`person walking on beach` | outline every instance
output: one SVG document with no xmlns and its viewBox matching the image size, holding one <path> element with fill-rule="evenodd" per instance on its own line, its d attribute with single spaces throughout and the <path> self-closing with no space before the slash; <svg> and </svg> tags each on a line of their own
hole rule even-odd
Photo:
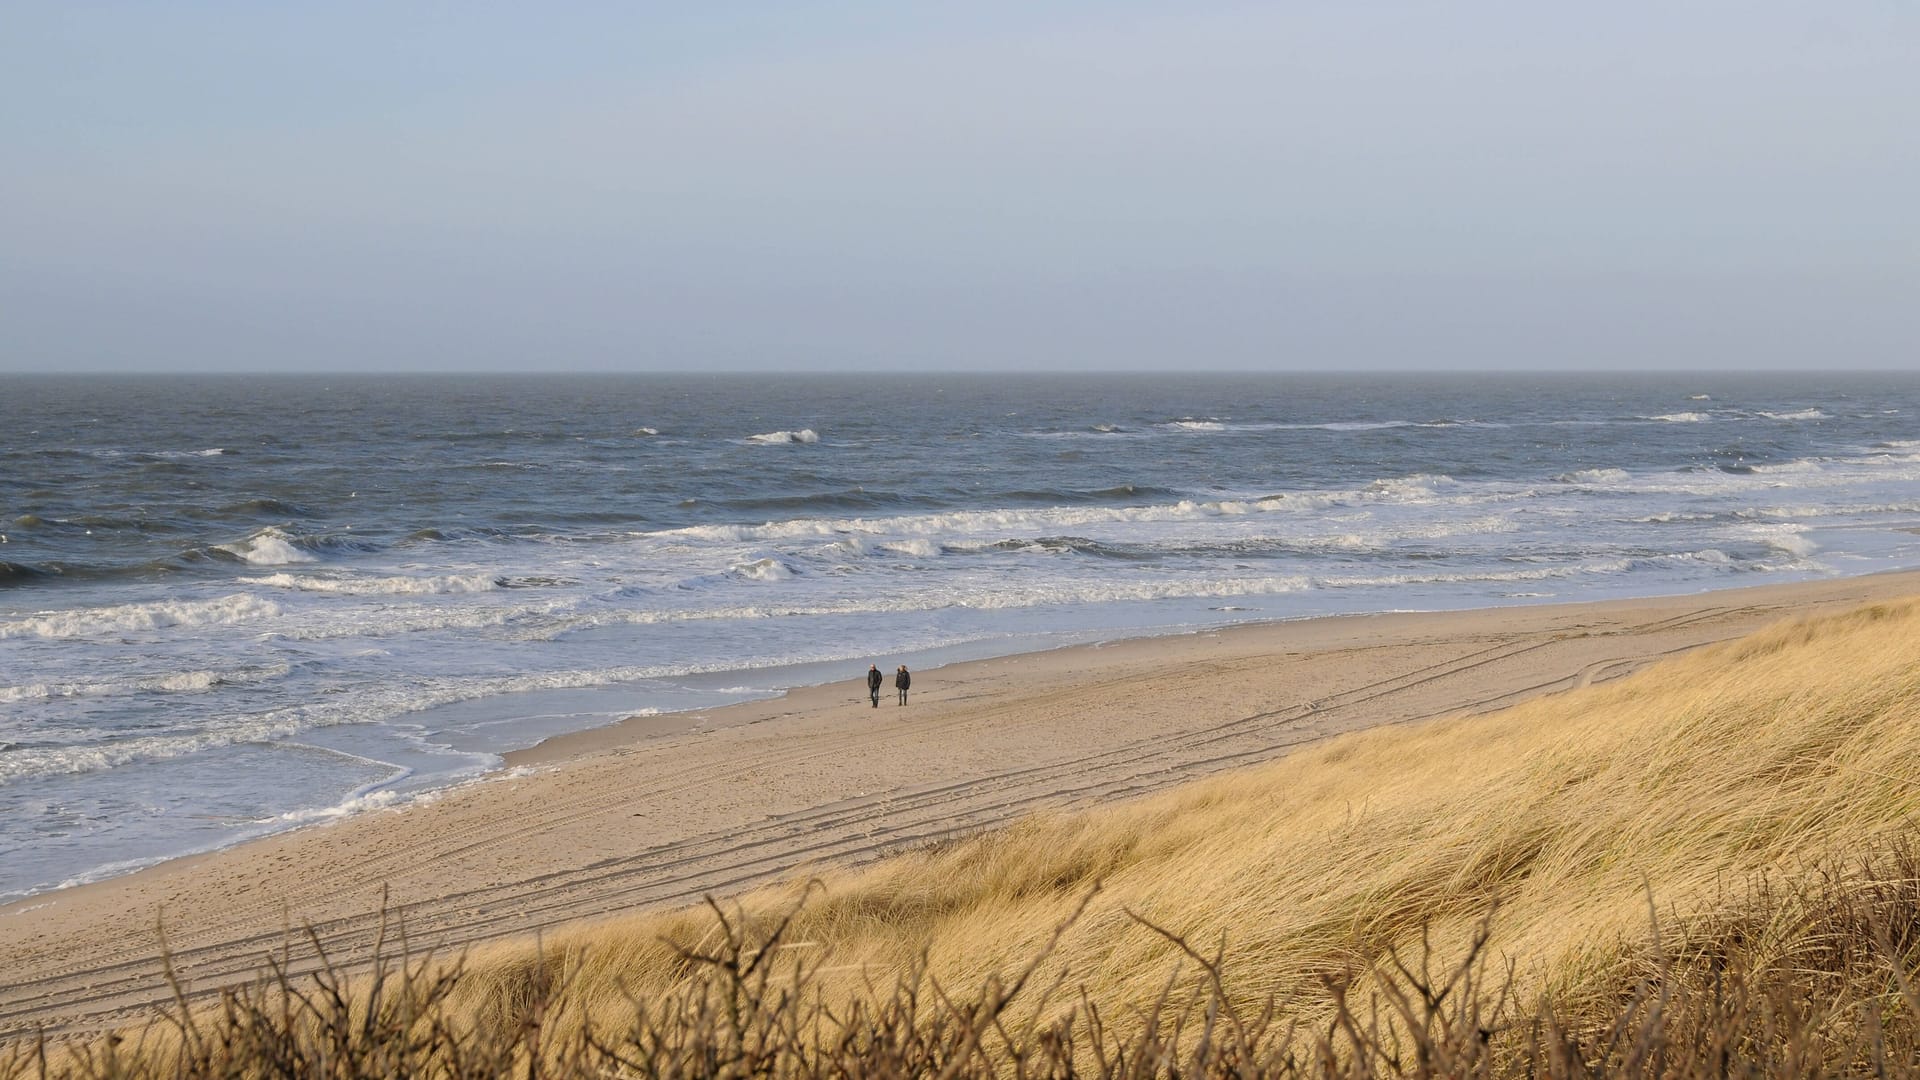
<svg viewBox="0 0 1920 1080">
<path fill-rule="evenodd" d="M 898 668 L 895 678 L 895 684 L 898 694 L 898 704 L 904 706 L 907 702 L 908 692 L 911 682 L 911 677 L 906 665 L 902 664 Z"/>
<path fill-rule="evenodd" d="M 867 677 L 867 683 L 873 707 L 877 708 L 880 695 L 880 690 L 883 680 L 883 676 L 876 665 L 871 665 Z"/>
</svg>

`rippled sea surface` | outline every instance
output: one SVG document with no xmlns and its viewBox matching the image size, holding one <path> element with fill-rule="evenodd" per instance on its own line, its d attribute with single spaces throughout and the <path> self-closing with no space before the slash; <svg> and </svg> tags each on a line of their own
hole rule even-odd
<svg viewBox="0 0 1920 1080">
<path fill-rule="evenodd" d="M 654 711 L 674 731 L 677 713 L 845 677 L 852 702 L 867 663 L 923 665 L 1076 641 L 1326 613 L 1444 608 L 1683 592 L 1920 565 L 1920 379 L 1893 376 L 1697 377 L 1262 377 L 0 378 L 0 896 L 27 893 L 422 794 L 499 766 L 499 754 L 556 733 Z"/>
</svg>

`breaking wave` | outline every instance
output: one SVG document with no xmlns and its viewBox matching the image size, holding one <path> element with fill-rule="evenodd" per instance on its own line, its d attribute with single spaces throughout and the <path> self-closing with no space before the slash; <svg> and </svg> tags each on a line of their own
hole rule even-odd
<svg viewBox="0 0 1920 1080">
<path fill-rule="evenodd" d="M 1039 509 L 962 510 L 936 514 L 843 518 L 802 518 L 754 525 L 738 524 L 704 525 L 640 534 L 643 539 L 746 542 L 815 537 L 837 539 L 853 533 L 880 536 L 996 533 L 1000 535 L 1062 533 L 1076 526 L 1121 523 L 1162 523 L 1240 517 L 1254 514 L 1316 512 L 1335 506 L 1391 503 L 1416 504 L 1440 500 L 1479 501 L 1484 497 L 1470 493 L 1447 495 L 1442 491 L 1457 486 L 1450 476 L 1420 473 L 1413 476 L 1374 480 L 1363 488 L 1313 492 L 1288 492 L 1253 498 L 1206 500 L 1191 499 L 1136 506 L 1074 506 Z"/>
<path fill-rule="evenodd" d="M 315 729 L 384 722 L 445 705 L 531 691 L 590 688 L 733 669 L 733 662 L 705 664 L 669 664 L 539 672 L 501 676 L 463 677 L 427 677 L 368 688 L 354 695 L 277 709 L 259 715 L 231 715 L 205 720 L 204 727 L 190 734 L 149 735 L 64 746 L 20 746 L 0 756 L 0 785 L 34 777 L 96 772 L 138 762 L 160 761 L 246 743 L 276 744 Z M 841 658 L 835 652 L 797 658 L 798 661 Z"/>
<path fill-rule="evenodd" d="M 246 562 L 258 565 L 280 565 L 296 563 L 308 563 L 318 561 L 316 555 L 299 547 L 291 536 L 278 528 L 268 527 L 243 540 L 232 544 L 216 545 L 216 549 L 227 552 Z"/>
<path fill-rule="evenodd" d="M 738 577 L 758 581 L 778 581 L 790 579 L 797 575 L 792 568 L 777 558 L 765 557 L 735 566 L 731 570 Z"/>
<path fill-rule="evenodd" d="M 206 601 L 165 601 L 83 609 L 54 613 L 0 624 L 0 639 L 24 637 L 59 638 L 84 638 L 106 633 L 150 631 L 169 628 L 228 625 L 278 617 L 283 611 L 275 602 L 244 593 Z"/>
<path fill-rule="evenodd" d="M 817 443 L 820 437 L 812 428 L 795 431 L 784 430 L 752 435 L 746 441 L 763 444 L 810 444 Z"/>
<path fill-rule="evenodd" d="M 251 668 L 222 671 L 206 670 L 190 671 L 95 682 L 46 682 L 0 687 L 0 703 L 64 698 L 110 696 L 134 693 L 203 693 L 219 687 L 262 683 L 285 676 L 292 669 L 283 664 L 267 668 Z"/>
<path fill-rule="evenodd" d="M 362 553 L 378 549 L 378 545 L 372 542 L 336 534 L 295 535 L 270 525 L 255 532 L 243 540 L 228 544 L 215 545 L 210 551 L 224 558 L 235 559 L 249 564 L 267 566 L 302 564 L 320 562 L 323 556 Z M 186 557 L 191 558 L 197 553 L 189 552 Z"/>
<path fill-rule="evenodd" d="M 309 592 L 367 596 L 390 595 L 434 595 L 482 592 L 506 587 L 507 582 L 499 576 L 488 574 L 447 575 L 423 577 L 363 577 L 293 574 L 282 572 L 248 581 L 255 584 Z"/>
</svg>

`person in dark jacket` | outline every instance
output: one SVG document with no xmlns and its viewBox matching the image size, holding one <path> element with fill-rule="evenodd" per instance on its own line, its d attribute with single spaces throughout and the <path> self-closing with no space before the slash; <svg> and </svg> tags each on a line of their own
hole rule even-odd
<svg viewBox="0 0 1920 1080">
<path fill-rule="evenodd" d="M 883 676 L 876 665 L 871 665 L 867 677 L 867 683 L 873 707 L 877 708 L 880 695 L 880 690 L 883 680 Z"/>
<path fill-rule="evenodd" d="M 911 677 L 906 665 L 902 664 L 898 668 L 895 678 L 895 684 L 898 694 L 898 704 L 904 706 L 907 702 L 908 692 L 911 682 Z"/>
</svg>

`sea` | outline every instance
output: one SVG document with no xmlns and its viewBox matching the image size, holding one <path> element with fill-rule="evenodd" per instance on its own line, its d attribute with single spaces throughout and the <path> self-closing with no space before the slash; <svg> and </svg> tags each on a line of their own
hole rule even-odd
<svg viewBox="0 0 1920 1080">
<path fill-rule="evenodd" d="M 1327 376 L 1323 375 L 0 377 L 0 898 L 15 899 L 271 833 L 398 805 L 502 774 L 504 753 L 633 716 L 662 733 L 692 730 L 704 709 L 840 680 L 861 709 L 865 668 L 907 663 L 932 690 L 941 663 L 1110 639 L 1179 634 L 1251 621 L 1664 595 L 1920 566 L 1920 378 L 1906 375 Z"/>
</svg>

